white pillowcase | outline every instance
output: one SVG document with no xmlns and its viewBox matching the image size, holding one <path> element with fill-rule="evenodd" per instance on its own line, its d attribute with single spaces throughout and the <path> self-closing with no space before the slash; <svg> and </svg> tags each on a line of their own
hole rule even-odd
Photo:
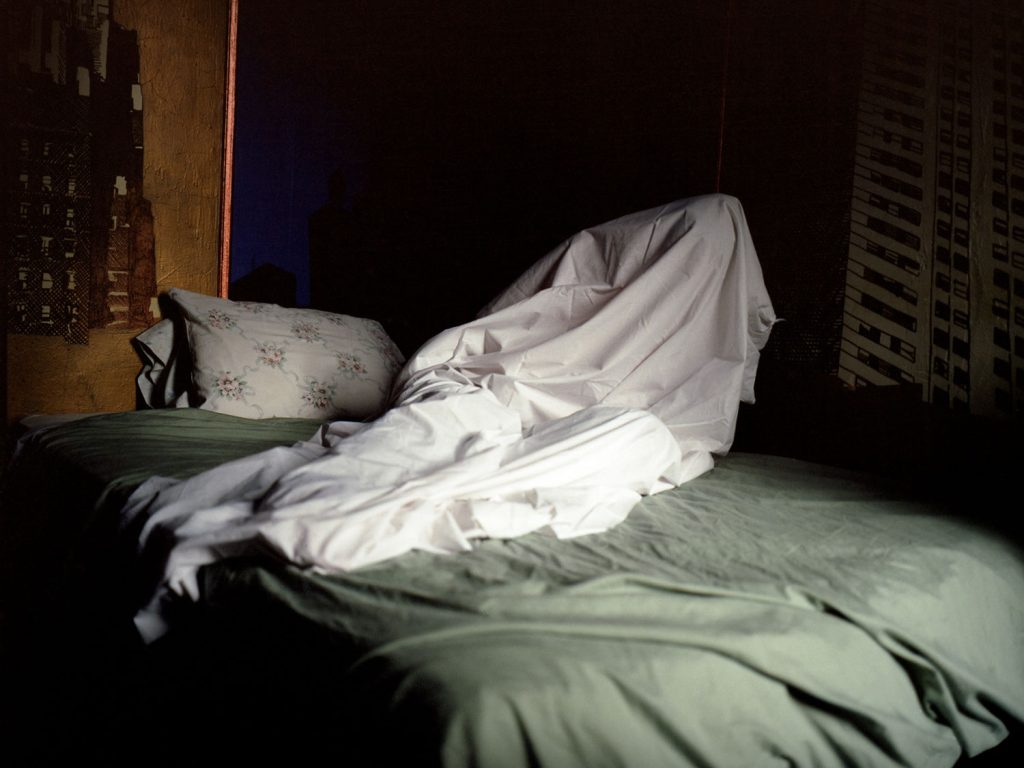
<svg viewBox="0 0 1024 768">
<path fill-rule="evenodd" d="M 183 353 L 172 321 L 165 318 L 141 333 L 132 340 L 135 349 L 144 364 L 137 378 L 138 393 L 149 408 L 188 407 L 188 394 L 189 382 L 187 349 Z"/>
<path fill-rule="evenodd" d="M 377 321 L 309 309 L 292 309 L 264 303 L 236 302 L 173 288 L 167 293 L 182 313 L 192 359 L 190 403 L 203 409 L 252 418 L 289 417 L 359 420 L 374 418 L 384 409 L 394 378 L 404 361 L 401 352 Z"/>
</svg>

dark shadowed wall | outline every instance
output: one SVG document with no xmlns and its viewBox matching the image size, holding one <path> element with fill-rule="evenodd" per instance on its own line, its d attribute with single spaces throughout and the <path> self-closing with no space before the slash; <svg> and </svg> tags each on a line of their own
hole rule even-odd
<svg viewBox="0 0 1024 768">
<path fill-rule="evenodd" d="M 725 15 L 723 4 L 691 2 L 589 2 L 292 3 L 284 13 L 276 3 L 248 0 L 240 16 L 238 131 L 233 273 L 235 279 L 268 260 L 298 273 L 298 303 L 305 303 L 309 294 L 307 220 L 327 200 L 329 175 L 340 168 L 348 182 L 342 205 L 353 213 L 360 232 L 359 245 L 333 252 L 327 292 L 321 278 L 313 281 L 313 304 L 343 311 L 375 311 L 406 347 L 424 339 L 426 333 L 468 318 L 519 271 L 578 229 L 627 212 L 713 189 L 717 155 L 719 102 Z M 345 297 L 347 283 L 368 279 L 372 284 Z M 375 293 L 376 306 L 364 303 L 367 289 Z"/>
<path fill-rule="evenodd" d="M 467 319 L 518 272 L 578 229 L 625 213 L 716 189 L 721 142 L 721 190 L 739 196 L 746 208 L 773 295 L 788 323 L 780 332 L 779 355 L 803 367 L 822 372 L 834 369 L 838 347 L 856 97 L 858 21 L 846 0 L 779 2 L 680 0 L 636 2 L 337 2 L 245 0 L 240 15 L 238 123 L 232 262 L 233 281 L 269 262 L 297 274 L 297 303 L 377 317 L 407 351 L 439 329 Z M 331 248 L 313 240 L 319 256 L 310 272 L 309 217 L 328 202 L 330 177 L 338 170 L 345 179 L 332 207 L 319 217 L 336 222 Z M 722 120 L 723 68 L 727 66 L 724 134 Z"/>
</svg>

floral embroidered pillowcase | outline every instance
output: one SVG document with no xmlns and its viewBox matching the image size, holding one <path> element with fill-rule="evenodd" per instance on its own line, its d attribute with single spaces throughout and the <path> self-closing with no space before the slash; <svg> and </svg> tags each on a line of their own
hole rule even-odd
<svg viewBox="0 0 1024 768">
<path fill-rule="evenodd" d="M 232 301 L 172 288 L 167 294 L 182 313 L 192 359 L 190 393 L 193 406 L 248 418 L 293 417 L 357 420 L 373 418 L 384 409 L 394 378 L 405 359 L 377 321 L 309 309 L 291 309 L 272 304 Z"/>
</svg>

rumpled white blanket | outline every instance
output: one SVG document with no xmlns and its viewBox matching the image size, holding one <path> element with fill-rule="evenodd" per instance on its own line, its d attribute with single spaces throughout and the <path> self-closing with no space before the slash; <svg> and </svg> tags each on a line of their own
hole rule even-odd
<svg viewBox="0 0 1024 768">
<path fill-rule="evenodd" d="M 446 553 L 469 549 L 477 537 L 514 537 L 541 529 L 563 538 L 604 531 L 622 521 L 639 498 L 696 477 L 713 466 L 712 454 L 729 451 L 740 400 L 752 401 L 757 361 L 775 318 L 739 201 L 714 194 L 676 202 L 583 231 L 538 262 L 487 307 L 478 319 L 438 334 L 409 360 L 396 382 L 392 408 L 371 424 L 334 423 L 317 439 L 229 463 L 182 482 L 155 477 L 136 489 L 124 511 L 125 527 L 142 530 L 138 550 L 155 577 L 152 600 L 135 618 L 143 638 L 153 639 L 167 630 L 165 605 L 180 596 L 199 598 L 196 574 L 200 566 L 225 557 L 265 550 L 301 565 L 327 571 L 346 571 L 417 549 Z"/>
</svg>

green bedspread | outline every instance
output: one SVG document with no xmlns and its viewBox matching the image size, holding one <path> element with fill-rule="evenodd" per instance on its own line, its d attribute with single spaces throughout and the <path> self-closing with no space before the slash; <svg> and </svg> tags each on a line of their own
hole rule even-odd
<svg viewBox="0 0 1024 768">
<path fill-rule="evenodd" d="M 80 600 L 69 593 L 72 588 L 103 590 L 122 576 L 112 558 L 120 508 L 134 487 L 153 474 L 184 478 L 229 460 L 314 437 L 320 422 L 304 419 L 251 420 L 195 409 L 166 409 L 94 415 L 35 431 L 22 438 L 4 477 L 0 524 L 0 629 L 16 622 L 19 636 L 26 635 L 25 623 L 39 621 L 38 604 L 49 602 L 55 606 Z"/>
<path fill-rule="evenodd" d="M 450 558 L 419 553 L 344 576 L 315 575 L 287 566 L 222 564 L 206 570 L 205 590 L 212 606 L 291 622 L 335 645 L 337 676 L 327 678 L 358 722 L 369 764 L 396 759 L 449 766 L 871 765 L 950 766 L 962 748 L 973 754 L 994 745 L 1024 713 L 1024 569 L 1019 553 L 999 538 L 843 471 L 775 457 L 731 455 L 706 477 L 641 502 L 625 523 L 607 533 L 566 542 L 536 534 L 515 541 L 488 541 L 471 553 Z M 313 689 L 321 682 L 315 667 L 298 685 Z"/>
<path fill-rule="evenodd" d="M 101 414 L 42 429 L 24 438 L 15 459 L 18 473 L 32 472 L 50 483 L 71 480 L 79 497 L 104 503 L 111 494 L 118 503 L 138 484 L 154 474 L 184 478 L 231 460 L 274 447 L 312 438 L 321 422 L 303 418 L 246 419 L 198 409 L 180 408 Z M 74 477 L 62 479 L 61 472 L 72 472 Z"/>
<path fill-rule="evenodd" d="M 714 471 L 680 488 L 644 500 L 623 524 L 606 533 L 565 542 L 537 534 L 511 541 L 487 541 L 470 553 L 451 557 L 417 553 L 346 575 L 322 575 L 270 560 L 224 561 L 203 570 L 204 609 L 236 626 L 258 650 L 263 632 L 273 653 L 256 650 L 261 677 L 286 682 L 263 700 L 238 702 L 244 722 L 271 722 L 274 711 L 309 701 L 325 711 L 316 730 L 294 736 L 288 751 L 300 757 L 315 743 L 351 763 L 462 766 L 862 765 L 951 766 L 962 750 L 975 754 L 995 744 L 1024 718 L 1024 562 L 1016 547 L 989 531 L 928 507 L 859 475 L 788 459 L 736 453 L 721 460 Z M 49 480 L 48 499 L 77 498 L 78 510 L 56 504 L 46 520 L 107 513 L 150 473 L 183 478 L 234 457 L 312 437 L 317 423 L 299 419 L 252 421 L 200 411 L 167 410 L 94 417 L 41 433 L 25 445 L 17 464 L 20 487 L 63 473 L 68 488 Z"/>
<path fill-rule="evenodd" d="M 118 512 L 129 492 L 152 473 L 184 478 L 225 461 L 315 436 L 319 422 L 302 419 L 250 420 L 192 409 L 168 409 L 96 415 L 39 430 L 24 437 L 4 475 L 0 511 L 0 711 L 4 712 L 0 763 L 7 765 L 75 765 L 95 759 L 102 765 L 179 765 L 164 746 L 153 749 L 154 703 L 176 680 L 162 681 L 167 653 L 142 654 L 131 626 L 132 589 L 127 551 L 117 540 Z M 168 676 L 184 678 L 177 667 Z"/>
</svg>

